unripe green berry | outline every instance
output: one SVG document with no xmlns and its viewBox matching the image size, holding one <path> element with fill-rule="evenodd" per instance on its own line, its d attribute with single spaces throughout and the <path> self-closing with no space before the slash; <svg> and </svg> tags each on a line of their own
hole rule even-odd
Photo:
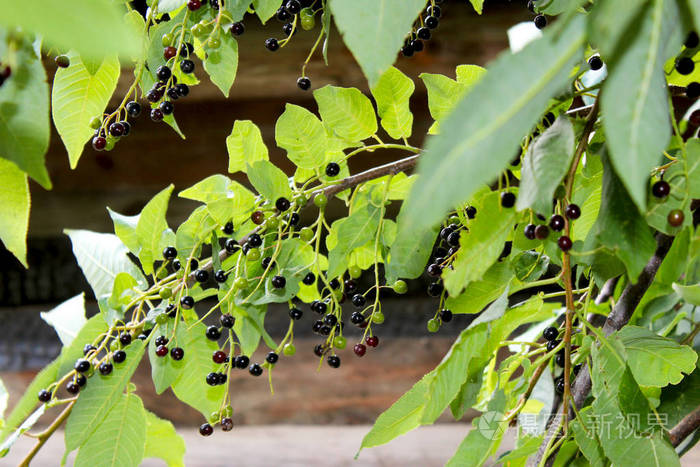
<svg viewBox="0 0 700 467">
<path fill-rule="evenodd" d="M 162 35 L 162 46 L 164 47 L 169 46 L 171 45 L 173 40 L 173 36 L 169 33 L 167 33 Z"/>
<path fill-rule="evenodd" d="M 251 248 L 248 252 L 246 258 L 249 261 L 256 261 L 260 259 L 261 258 L 261 254 L 259 249 L 257 248 Z"/>
<path fill-rule="evenodd" d="M 235 280 L 233 284 L 234 288 L 238 290 L 242 290 L 242 289 L 246 288 L 248 282 L 246 278 L 240 276 L 235 279 Z"/>
<path fill-rule="evenodd" d="M 166 287 L 160 289 L 159 294 L 160 298 L 165 300 L 170 298 L 172 295 L 172 291 L 170 288 Z"/>
<path fill-rule="evenodd" d="M 342 336 L 336 336 L 333 341 L 333 344 L 335 348 L 339 349 L 343 349 L 345 348 L 347 343 L 346 339 Z"/>
<path fill-rule="evenodd" d="M 427 328 L 429 332 L 436 333 L 439 329 L 440 325 L 437 319 L 430 319 L 427 324 Z"/>
<path fill-rule="evenodd" d="M 218 412 L 212 412 L 209 417 L 208 421 L 210 422 L 208 423 L 214 424 L 218 422 L 220 418 L 220 413 Z"/>
<path fill-rule="evenodd" d="M 408 290 L 406 282 L 402 280 L 397 280 L 392 286 L 393 290 L 398 294 L 405 294 Z"/>
<path fill-rule="evenodd" d="M 284 355 L 289 356 L 293 356 L 296 352 L 295 346 L 291 343 L 288 343 L 284 346 L 283 351 Z"/>
<path fill-rule="evenodd" d="M 102 119 L 100 117 L 96 116 L 92 118 L 89 125 L 92 129 L 99 129 L 102 123 Z"/>
<path fill-rule="evenodd" d="M 372 316 L 372 322 L 376 324 L 380 324 L 384 323 L 385 318 L 382 312 L 374 312 Z"/>
<path fill-rule="evenodd" d="M 348 271 L 351 278 L 356 279 L 360 277 L 362 273 L 362 269 L 358 266 L 357 265 L 353 265 L 348 268 Z"/>
<path fill-rule="evenodd" d="M 302 28 L 307 31 L 313 29 L 315 25 L 315 17 L 312 8 L 305 8 L 301 10 L 299 15 Z"/>
<path fill-rule="evenodd" d="M 277 230 L 277 229 L 279 225 L 279 221 L 278 217 L 270 217 L 265 221 L 264 226 L 268 231 L 272 231 Z"/>
<path fill-rule="evenodd" d="M 318 193 L 314 198 L 314 203 L 318 208 L 322 209 L 327 205 L 328 201 L 328 200 L 327 196 L 323 193 Z"/>
<path fill-rule="evenodd" d="M 294 196 L 293 200 L 297 207 L 304 207 L 308 202 L 308 198 L 305 194 L 301 193 L 299 193 Z"/>
<path fill-rule="evenodd" d="M 227 417 L 231 417 L 233 413 L 233 411 L 232 406 L 228 405 L 224 408 L 224 416 Z"/>
<path fill-rule="evenodd" d="M 221 42 L 220 39 L 216 38 L 210 38 L 208 44 L 209 48 L 213 49 L 217 49 L 221 46 Z"/>
<path fill-rule="evenodd" d="M 313 239 L 314 233 L 312 229 L 308 227 L 303 227 L 300 231 L 299 235 L 301 240 L 308 243 L 309 242 Z"/>
<path fill-rule="evenodd" d="M 168 320 L 168 316 L 166 313 L 162 312 L 158 314 L 155 319 L 157 324 L 165 324 Z"/>
</svg>

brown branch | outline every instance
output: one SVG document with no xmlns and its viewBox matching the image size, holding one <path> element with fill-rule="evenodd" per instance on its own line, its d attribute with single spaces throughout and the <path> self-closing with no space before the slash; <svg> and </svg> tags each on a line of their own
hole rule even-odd
<svg viewBox="0 0 700 467">
<path fill-rule="evenodd" d="M 672 445 L 676 447 L 687 437 L 700 427 L 700 407 L 698 407 L 687 415 L 675 426 L 669 431 L 669 438 Z"/>
<path fill-rule="evenodd" d="M 313 191 L 307 205 L 311 203 L 314 196 L 322 193 L 329 197 L 367 181 L 375 179 L 387 175 L 394 175 L 412 169 L 416 164 L 420 154 L 416 154 L 402 159 L 373 168 L 349 177 L 344 178 L 337 183 L 321 189 Z M 245 243 L 251 235 L 260 231 L 260 227 L 256 227 L 254 230 L 238 240 L 240 244 Z M 219 252 L 219 258 L 222 262 L 231 254 L 224 249 Z M 210 260 L 202 265 L 200 269 L 211 270 L 214 262 Z M 191 272 L 187 280 L 188 286 L 192 286 L 195 282 L 194 272 Z"/>
<path fill-rule="evenodd" d="M 28 467 L 35 456 L 51 436 L 69 416 L 76 401 L 77 400 L 72 400 L 46 430 L 35 436 L 39 440 L 32 449 L 22 461 L 19 465 L 19 467 Z"/>
</svg>

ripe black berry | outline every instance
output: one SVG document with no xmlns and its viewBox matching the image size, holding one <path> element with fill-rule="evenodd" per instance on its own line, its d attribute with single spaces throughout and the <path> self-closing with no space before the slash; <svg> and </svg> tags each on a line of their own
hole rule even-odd
<svg viewBox="0 0 700 467">
<path fill-rule="evenodd" d="M 541 14 L 539 14 L 533 19 L 535 26 L 539 29 L 543 29 L 547 24 L 547 20 L 545 16 Z"/>
<path fill-rule="evenodd" d="M 524 229 L 524 233 L 525 237 L 531 240 L 535 240 L 535 232 L 536 226 L 533 224 L 527 224 Z"/>
<path fill-rule="evenodd" d="M 195 302 L 192 296 L 183 296 L 180 301 L 182 308 L 186 309 L 190 309 L 194 306 Z"/>
<path fill-rule="evenodd" d="M 572 248 L 573 244 L 571 239 L 567 236 L 563 235 L 557 241 L 559 247 L 562 251 L 566 252 L 568 251 Z"/>
<path fill-rule="evenodd" d="M 547 238 L 549 234 L 549 228 L 545 225 L 538 225 L 535 229 L 535 237 L 538 239 L 542 240 Z"/>
<path fill-rule="evenodd" d="M 429 284 L 427 291 L 428 295 L 432 297 L 439 297 L 443 290 L 443 287 L 441 283 L 437 282 L 432 282 L 434 283 Z"/>
<path fill-rule="evenodd" d="M 165 82 L 170 78 L 172 73 L 171 72 L 170 68 L 164 65 L 163 65 L 157 68 L 156 75 L 159 80 Z"/>
<path fill-rule="evenodd" d="M 234 362 L 236 367 L 240 369 L 244 369 L 248 367 L 249 361 L 249 357 L 248 357 L 244 355 L 240 355 L 235 358 Z"/>
<path fill-rule="evenodd" d="M 297 81 L 297 85 L 300 89 L 305 91 L 311 88 L 311 82 L 309 78 L 305 77 L 299 77 Z"/>
<path fill-rule="evenodd" d="M 38 392 L 38 400 L 41 402 L 48 402 L 51 400 L 52 396 L 51 392 L 50 392 L 45 389 L 43 389 Z"/>
<path fill-rule="evenodd" d="M 81 359 L 75 363 L 74 368 L 78 373 L 84 373 L 88 371 L 91 367 L 91 363 L 87 360 Z"/>
<path fill-rule="evenodd" d="M 210 424 L 207 423 L 203 424 L 199 427 L 199 433 L 203 436 L 210 436 L 213 432 L 213 428 Z M 188 2 L 188 8 L 190 4 L 190 3 L 195 2 L 193 1 L 199 2 L 199 0 L 190 0 L 189 4 Z"/>
<path fill-rule="evenodd" d="M 311 310 L 319 314 L 323 314 L 327 311 L 327 307 L 326 303 L 323 302 L 318 300 L 314 300 L 311 304 L 310 306 Z"/>
<path fill-rule="evenodd" d="M 600 56 L 596 55 L 591 57 L 588 60 L 589 67 L 593 70 L 598 70 L 602 68 L 603 64 L 603 62 Z"/>
<path fill-rule="evenodd" d="M 289 225 L 295 226 L 296 225 L 299 223 L 300 218 L 298 213 L 295 212 L 288 216 L 288 221 Z"/>
<path fill-rule="evenodd" d="M 83 349 L 83 355 L 87 355 L 91 352 L 97 349 L 96 348 L 96 347 L 90 344 L 86 344 Z"/>
<path fill-rule="evenodd" d="M 209 278 L 209 272 L 203 269 L 199 269 L 194 272 L 196 282 L 202 283 L 206 282 Z"/>
<path fill-rule="evenodd" d="M 276 38 L 267 38 L 265 42 L 265 46 L 268 50 L 273 52 L 278 50 L 279 48 L 279 44 Z"/>
<path fill-rule="evenodd" d="M 243 34 L 245 32 L 245 28 L 243 23 L 241 22 L 236 22 L 234 23 L 233 23 L 230 30 L 231 34 L 235 36 L 239 36 Z"/>
<path fill-rule="evenodd" d="M 73 394 L 74 395 L 79 393 L 80 389 L 80 386 L 75 382 L 71 381 L 69 382 L 68 382 L 66 386 L 66 390 L 69 394 Z"/>
<path fill-rule="evenodd" d="M 289 200 L 283 197 L 281 197 L 277 199 L 275 203 L 275 207 L 281 212 L 287 211 L 290 208 L 291 204 Z"/>
<path fill-rule="evenodd" d="M 238 243 L 235 239 L 231 238 L 225 242 L 225 248 L 228 253 L 233 253 L 239 248 L 239 244 Z"/>
<path fill-rule="evenodd" d="M 340 358 L 336 355 L 332 355 L 328 357 L 328 365 L 332 367 L 333 368 L 339 368 L 339 367 L 341 363 Z"/>
<path fill-rule="evenodd" d="M 424 24 L 430 29 L 434 29 L 438 27 L 439 21 L 437 17 L 433 16 L 427 16 L 424 20 Z"/>
<path fill-rule="evenodd" d="M 235 318 L 229 314 L 222 314 L 219 319 L 221 325 L 225 328 L 229 328 L 229 329 L 233 327 L 235 322 Z"/>
<path fill-rule="evenodd" d="M 580 207 L 574 203 L 570 204 L 566 207 L 565 212 L 566 217 L 572 220 L 578 219 L 580 217 L 581 213 Z"/>
<path fill-rule="evenodd" d="M 549 223 L 550 228 L 555 231 L 560 231 L 564 229 L 565 225 L 565 219 L 560 215 L 555 214 L 551 216 Z"/>
<path fill-rule="evenodd" d="M 477 211 L 478 210 L 474 207 L 472 206 L 468 206 L 465 211 L 468 218 L 470 219 L 474 219 L 476 215 Z"/>
<path fill-rule="evenodd" d="M 293 15 L 299 13 L 301 9 L 301 5 L 298 0 L 290 0 L 285 3 L 285 8 L 289 13 Z"/>
<path fill-rule="evenodd" d="M 563 352 L 558 352 L 555 357 L 555 364 L 563 369 L 565 365 L 565 353 Z"/>
<path fill-rule="evenodd" d="M 554 339 L 547 342 L 546 347 L 547 352 L 550 352 L 556 348 L 561 342 L 562 341 L 558 339 Z"/>
<path fill-rule="evenodd" d="M 155 122 L 159 122 L 163 120 L 164 116 L 162 110 L 158 108 L 155 108 L 151 110 L 150 116 L 151 120 Z"/>
<path fill-rule="evenodd" d="M 448 244 L 453 247 L 459 247 L 460 243 L 459 241 L 460 239 L 460 233 L 459 231 L 455 231 L 451 233 L 450 234 L 446 239 Z"/>
<path fill-rule="evenodd" d="M 219 270 L 215 272 L 214 277 L 217 283 L 224 283 L 227 279 L 227 275 L 223 270 Z"/>
<path fill-rule="evenodd" d="M 324 325 L 322 320 L 318 320 L 316 321 L 315 321 L 312 327 L 312 331 L 315 333 L 321 333 L 321 330 Z"/>
<path fill-rule="evenodd" d="M 162 336 L 158 336 L 155 340 L 154 343 L 156 346 L 167 345 L 167 344 L 169 341 L 167 337 L 160 335 Z"/>
<path fill-rule="evenodd" d="M 516 198 L 514 194 L 509 192 L 503 192 L 500 196 L 500 202 L 502 207 L 507 208 L 512 208 L 515 204 Z"/>
<path fill-rule="evenodd" d="M 325 172 L 327 176 L 332 177 L 333 177 L 337 176 L 340 172 L 340 165 L 334 162 L 330 162 L 326 167 L 326 168 Z"/>
<path fill-rule="evenodd" d="M 357 290 L 357 284 L 354 280 L 350 279 L 349 279 L 344 282 L 344 290 L 347 292 L 353 292 Z"/>
<path fill-rule="evenodd" d="M 215 372 L 208 373 L 205 379 L 206 383 L 211 386 L 215 386 L 219 384 L 219 374 Z"/>
<path fill-rule="evenodd" d="M 272 258 L 270 257 L 266 257 L 262 259 L 261 264 L 262 268 L 266 270 L 270 267 L 270 265 L 272 262 Z M 274 263 L 273 262 L 272 267 L 274 267 Z"/>
<path fill-rule="evenodd" d="M 216 326 L 212 326 L 207 327 L 206 333 L 206 337 L 210 340 L 215 341 L 219 339 L 221 335 L 221 333 L 220 329 Z"/>
<path fill-rule="evenodd" d="M 293 308 L 289 310 L 289 315 L 291 319 L 298 320 L 303 316 L 303 311 L 297 308 Z"/>
<path fill-rule="evenodd" d="M 410 42 L 404 45 L 401 50 L 402 55 L 406 57 L 410 57 L 414 54 L 415 50 Z"/>
<path fill-rule="evenodd" d="M 336 324 L 337 322 L 337 318 L 335 315 L 331 314 L 326 314 L 328 315 L 325 315 L 323 320 L 326 325 L 332 326 Z"/>
<path fill-rule="evenodd" d="M 426 13 L 431 16 L 438 18 L 441 16 L 441 10 L 439 6 L 428 6 L 426 10 Z"/>
<path fill-rule="evenodd" d="M 440 317 L 443 322 L 450 322 L 452 319 L 453 315 L 450 309 L 444 309 L 440 311 Z"/>
<path fill-rule="evenodd" d="M 543 333 L 543 337 L 548 341 L 553 341 L 557 339 L 559 333 L 556 327 L 551 326 L 544 329 Z"/>
<path fill-rule="evenodd" d="M 429 28 L 425 27 L 422 27 L 417 30 L 416 34 L 419 39 L 425 40 L 429 40 L 431 37 L 431 33 Z"/>
<path fill-rule="evenodd" d="M 189 93 L 189 88 L 186 84 L 182 83 L 175 85 L 177 92 L 180 97 L 186 97 Z"/>
<path fill-rule="evenodd" d="M 104 362 L 99 365 L 98 369 L 101 374 L 105 376 L 110 374 L 111 373 L 113 369 L 113 365 L 108 362 Z"/>
<path fill-rule="evenodd" d="M 167 260 L 171 260 L 175 259 L 177 255 L 177 251 L 175 247 L 169 246 L 165 248 L 164 249 L 162 253 L 164 259 Z"/>
<path fill-rule="evenodd" d="M 154 103 L 158 102 L 161 98 L 163 93 L 155 89 L 152 89 L 147 92 L 146 97 L 146 98 L 149 102 Z"/>
<path fill-rule="evenodd" d="M 263 373 L 263 369 L 262 368 L 259 364 L 255 363 L 249 366 L 249 373 L 254 376 L 259 376 Z"/>
<path fill-rule="evenodd" d="M 74 379 L 77 384 L 81 387 L 85 386 L 86 382 L 87 384 L 87 379 L 84 375 L 80 374 L 77 374 Z"/>
<path fill-rule="evenodd" d="M 56 57 L 55 58 L 55 62 L 58 67 L 62 68 L 66 68 L 70 66 L 70 60 L 68 56 L 64 55 L 60 55 Z"/>
<path fill-rule="evenodd" d="M 113 361 L 116 363 L 121 363 L 125 361 L 127 356 L 126 352 L 122 350 L 118 350 L 114 352 L 113 357 Z"/>
<path fill-rule="evenodd" d="M 350 319 L 352 323 L 357 325 L 363 323 L 365 319 L 362 313 L 356 311 L 351 314 L 351 319 Z"/>
<path fill-rule="evenodd" d="M 426 270 L 428 274 L 429 275 L 435 277 L 439 276 L 442 272 L 442 268 L 439 264 L 435 263 L 428 265 L 427 269 Z"/>
<path fill-rule="evenodd" d="M 107 142 L 105 138 L 101 136 L 97 136 L 92 139 L 92 144 L 93 148 L 97 151 L 101 151 L 105 149 Z"/>
<path fill-rule="evenodd" d="M 670 225 L 674 227 L 677 227 L 683 224 L 684 220 L 684 214 L 682 210 L 678 209 L 673 209 L 675 210 L 670 211 L 667 217 L 667 220 Z"/>
<path fill-rule="evenodd" d="M 183 349 L 179 347 L 175 347 L 171 349 L 170 354 L 172 359 L 178 361 L 182 360 L 184 357 L 184 349 Z"/>
<path fill-rule="evenodd" d="M 339 288 L 340 287 L 340 283 L 338 279 L 339 278 L 334 278 L 330 281 L 329 282 L 329 286 L 334 290 Z"/>
<path fill-rule="evenodd" d="M 564 377 L 563 376 L 559 376 L 554 380 L 555 384 L 555 389 L 558 394 L 562 394 L 564 393 L 565 385 Z"/>
<path fill-rule="evenodd" d="M 126 108 L 125 106 L 127 112 L 130 117 L 134 118 L 139 116 L 141 112 L 141 106 L 138 102 L 132 101 L 128 103 L 127 102 Z"/>
<path fill-rule="evenodd" d="M 315 346 L 313 350 L 315 355 L 319 356 L 320 357 L 325 353 L 325 349 L 324 345 L 320 344 L 319 344 Z"/>
<path fill-rule="evenodd" d="M 366 298 L 361 294 L 354 294 L 352 298 L 352 302 L 354 306 L 358 308 L 362 308 L 365 306 L 366 302 Z"/>
<path fill-rule="evenodd" d="M 256 248 L 261 246 L 262 244 L 262 238 L 257 234 L 251 234 L 248 239 L 248 243 L 252 248 Z"/>
<path fill-rule="evenodd" d="M 266 361 L 271 364 L 275 364 L 279 359 L 279 357 L 277 353 L 271 351 L 271 352 L 268 353 L 266 357 Z"/>
<path fill-rule="evenodd" d="M 272 277 L 271 282 L 272 286 L 277 289 L 279 289 L 284 288 L 286 284 L 286 280 L 284 276 L 277 275 Z"/>
<path fill-rule="evenodd" d="M 306 285 L 311 285 L 315 282 L 316 278 L 314 274 L 315 273 L 310 272 L 306 274 L 306 275 L 302 280 L 302 282 Z"/>
<path fill-rule="evenodd" d="M 186 59 L 181 62 L 180 63 L 180 68 L 183 73 L 188 74 L 192 73 L 193 72 L 195 68 L 195 64 L 192 60 Z"/>
<path fill-rule="evenodd" d="M 415 52 L 420 52 L 424 50 L 424 45 L 422 41 L 417 39 L 410 42 L 412 43 L 410 44 L 414 51 Z"/>
<path fill-rule="evenodd" d="M 652 192 L 655 197 L 660 198 L 664 198 L 669 195 L 670 191 L 670 187 L 669 183 L 663 180 L 655 182 L 652 188 Z"/>
<path fill-rule="evenodd" d="M 226 417 L 221 420 L 221 427 L 222 431 L 227 432 L 232 430 L 233 426 L 233 421 L 230 417 Z"/>
<path fill-rule="evenodd" d="M 112 123 L 109 127 L 109 131 L 110 135 L 116 137 L 120 137 L 124 134 L 125 130 L 124 125 L 120 122 L 114 122 L 116 123 Z"/>
<path fill-rule="evenodd" d="M 682 57 L 676 61 L 675 68 L 678 73 L 682 75 L 688 75 L 692 73 L 694 69 L 694 61 L 689 57 Z"/>
<path fill-rule="evenodd" d="M 700 39 L 696 31 L 691 31 L 686 38 L 684 45 L 686 48 L 691 49 L 698 47 L 700 43 Z"/>
</svg>

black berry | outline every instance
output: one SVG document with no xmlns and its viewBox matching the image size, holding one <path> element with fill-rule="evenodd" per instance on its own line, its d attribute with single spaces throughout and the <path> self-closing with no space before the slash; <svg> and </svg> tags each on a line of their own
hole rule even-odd
<svg viewBox="0 0 700 467">
<path fill-rule="evenodd" d="M 450 309 L 442 309 L 440 312 L 440 317 L 443 322 L 450 322 L 452 319 L 453 315 Z"/>
<path fill-rule="evenodd" d="M 278 50 L 279 48 L 279 44 L 276 38 L 267 38 L 265 42 L 265 46 L 268 50 L 273 52 Z"/>
<path fill-rule="evenodd" d="M 551 326 L 544 329 L 543 333 L 543 337 L 548 341 L 553 341 L 557 339 L 559 333 L 556 327 Z"/>
<path fill-rule="evenodd" d="M 358 308 L 362 308 L 365 306 L 366 302 L 366 298 L 361 294 L 354 294 L 352 298 L 352 302 L 354 306 Z"/>
<path fill-rule="evenodd" d="M 195 302 L 192 296 L 183 296 L 180 301 L 182 308 L 186 309 L 190 309 L 194 306 Z"/>
<path fill-rule="evenodd" d="M 155 108 L 151 110 L 150 116 L 151 120 L 155 122 L 159 122 L 163 120 L 164 116 L 162 110 L 158 108 Z"/>
<path fill-rule="evenodd" d="M 170 354 L 172 359 L 178 361 L 182 360 L 184 357 L 184 350 L 179 347 L 175 347 L 171 349 Z"/>
<path fill-rule="evenodd" d="M 279 355 L 276 353 L 271 351 L 271 352 L 268 353 L 266 357 L 266 361 L 271 364 L 275 364 L 279 359 Z"/>
<path fill-rule="evenodd" d="M 556 215 L 552 215 L 549 222 L 549 226 L 552 230 L 556 231 L 560 231 L 564 229 L 565 225 L 565 219 L 560 215 L 554 214 Z"/>
<path fill-rule="evenodd" d="M 214 341 L 218 340 L 221 336 L 221 332 L 219 328 L 216 326 L 211 326 L 207 327 L 206 333 L 206 337 L 210 340 Z"/>
<path fill-rule="evenodd" d="M 655 182 L 652 188 L 652 192 L 655 197 L 660 198 L 664 198 L 669 195 L 670 191 L 670 187 L 669 183 L 663 180 Z"/>
<path fill-rule="evenodd" d="M 213 428 L 210 424 L 207 423 L 203 424 L 199 427 L 199 433 L 203 436 L 210 436 L 213 432 Z M 190 0 L 189 4 L 188 2 L 188 7 L 193 2 L 199 2 L 199 0 Z"/>
<path fill-rule="evenodd" d="M 248 357 L 244 355 L 240 355 L 235 358 L 234 362 L 236 367 L 240 369 L 244 369 L 248 367 L 249 361 L 249 357 Z"/>
<path fill-rule="evenodd" d="M 468 206 L 465 211 L 468 218 L 470 219 L 474 219 L 476 215 L 477 211 L 478 210 L 474 207 L 472 206 Z"/>
<path fill-rule="evenodd" d="M 326 303 L 323 302 L 318 300 L 314 300 L 311 304 L 310 306 L 312 311 L 313 311 L 319 314 L 323 314 L 327 311 L 327 307 Z"/>
<path fill-rule="evenodd" d="M 539 14 L 533 19 L 535 26 L 539 29 L 543 29 L 547 24 L 547 20 L 545 16 L 541 14 Z"/>
<path fill-rule="evenodd" d="M 76 382 L 72 381 L 71 381 L 67 383 L 66 387 L 66 391 L 70 394 L 74 395 L 79 393 L 80 389 L 80 387 Z"/>
<path fill-rule="evenodd" d="M 434 283 L 429 284 L 427 291 L 429 296 L 436 297 L 440 296 L 443 290 L 443 287 L 441 283 L 437 282 L 432 282 Z"/>
<path fill-rule="evenodd" d="M 235 239 L 231 238 L 225 242 L 225 248 L 228 253 L 233 253 L 239 248 L 239 244 L 238 243 Z"/>
<path fill-rule="evenodd" d="M 249 373 L 254 376 L 259 376 L 263 373 L 263 369 L 262 368 L 259 364 L 255 363 L 249 366 Z"/>
<path fill-rule="evenodd" d="M 113 361 L 116 363 L 121 363 L 125 361 L 127 356 L 126 352 L 122 350 L 118 350 L 114 352 L 113 357 Z"/>
<path fill-rule="evenodd" d="M 215 372 L 208 373 L 205 379 L 206 383 L 211 386 L 215 386 L 219 384 L 219 374 Z"/>
<path fill-rule="evenodd" d="M 169 341 L 167 337 L 160 335 L 162 336 L 159 336 L 155 339 L 154 344 L 157 346 L 162 346 L 160 345 L 166 346 Z"/>
<path fill-rule="evenodd" d="M 303 311 L 297 308 L 293 308 L 289 310 L 289 315 L 291 319 L 298 320 L 303 316 Z"/>
<path fill-rule="evenodd" d="M 424 24 L 430 29 L 434 29 L 438 27 L 439 21 L 437 17 L 433 16 L 427 16 L 424 20 Z"/>
<path fill-rule="evenodd" d="M 97 349 L 96 348 L 96 347 L 91 344 L 86 344 L 83 349 L 83 355 L 87 355 L 91 352 Z"/>
<path fill-rule="evenodd" d="M 217 283 L 222 283 L 226 281 L 228 276 L 227 275 L 223 270 L 219 270 L 215 272 L 214 277 Z"/>
<path fill-rule="evenodd" d="M 533 224 L 527 224 L 524 229 L 524 233 L 525 237 L 531 240 L 535 240 L 535 232 L 536 226 Z"/>
<path fill-rule="evenodd" d="M 588 60 L 589 67 L 593 70 L 598 70 L 602 68 L 603 64 L 603 62 L 600 56 L 596 55 L 591 57 Z"/>
<path fill-rule="evenodd" d="M 352 313 L 351 318 L 351 322 L 354 324 L 358 325 L 364 322 L 365 319 L 362 313 L 357 311 Z"/>
<path fill-rule="evenodd" d="M 111 363 L 107 362 L 103 362 L 103 363 L 99 365 L 98 369 L 101 374 L 105 376 L 110 374 L 111 373 L 113 369 L 113 365 Z"/>
<path fill-rule="evenodd" d="M 91 367 L 90 361 L 82 359 L 78 360 L 74 366 L 74 369 L 79 373 L 84 373 L 88 371 Z"/>
<path fill-rule="evenodd" d="M 199 269 L 195 271 L 194 272 L 195 280 L 200 283 L 204 283 L 205 282 L 209 279 L 209 272 L 203 269 Z"/>
<path fill-rule="evenodd" d="M 300 89 L 305 91 L 311 88 L 311 82 L 309 78 L 305 77 L 299 77 L 297 81 L 297 85 Z"/>
<path fill-rule="evenodd" d="M 221 420 L 221 427 L 222 431 L 227 432 L 232 430 L 233 426 L 233 421 L 230 417 L 226 417 Z"/>
<path fill-rule="evenodd" d="M 188 74 L 192 73 L 195 69 L 195 65 L 193 61 L 188 59 L 186 59 L 181 62 L 180 63 L 180 68 L 183 73 Z"/>
<path fill-rule="evenodd" d="M 164 259 L 167 260 L 171 260 L 175 259 L 177 255 L 177 251 L 175 247 L 169 246 L 165 248 L 164 249 L 162 253 Z"/>
<path fill-rule="evenodd" d="M 243 23 L 241 22 L 236 22 L 232 24 L 231 29 L 230 31 L 232 35 L 236 36 L 240 36 L 241 35 L 245 32 L 245 28 Z"/>
<path fill-rule="evenodd" d="M 332 367 L 333 368 L 339 368 L 341 363 L 340 358 L 336 355 L 332 355 L 328 357 L 328 365 Z"/>
<path fill-rule="evenodd" d="M 279 275 L 275 275 L 277 276 L 272 277 L 271 282 L 274 288 L 279 289 L 284 288 L 286 284 L 286 280 L 285 277 Z"/>
<path fill-rule="evenodd" d="M 248 239 L 248 243 L 252 248 L 256 248 L 261 246 L 262 244 L 262 238 L 257 234 L 251 234 Z"/>
<path fill-rule="evenodd" d="M 276 200 L 275 205 L 275 206 L 278 210 L 282 212 L 286 211 L 290 208 L 291 204 L 289 200 L 283 197 L 281 197 Z"/>
<path fill-rule="evenodd" d="M 68 56 L 64 55 L 60 55 L 56 57 L 55 56 L 55 61 L 56 65 L 60 68 L 66 68 L 70 66 L 70 60 Z"/>
<path fill-rule="evenodd" d="M 692 73 L 694 69 L 694 61 L 689 57 L 682 57 L 676 61 L 675 68 L 678 73 L 682 75 L 688 75 Z"/>
<path fill-rule="evenodd" d="M 233 327 L 235 323 L 235 318 L 229 314 L 222 314 L 219 320 L 222 327 L 227 328 L 229 329 Z"/>
<path fill-rule="evenodd" d="M 51 400 L 52 396 L 51 392 L 50 392 L 45 389 L 43 389 L 38 392 L 38 400 L 41 402 L 48 402 Z"/>
<path fill-rule="evenodd" d="M 172 74 L 170 68 L 164 65 L 157 68 L 156 75 L 159 80 L 165 82 L 170 78 Z"/>
<path fill-rule="evenodd" d="M 503 192 L 500 196 L 500 202 L 502 207 L 507 208 L 512 208 L 515 204 L 516 198 L 514 194 L 509 192 Z"/>
<path fill-rule="evenodd" d="M 565 214 L 568 219 L 574 220 L 579 218 L 581 214 L 581 210 L 579 206 L 577 205 L 572 203 L 567 206 L 565 210 Z"/>
<path fill-rule="evenodd" d="M 128 103 L 127 102 L 126 108 L 125 106 L 127 112 L 130 117 L 134 118 L 139 116 L 141 112 L 141 106 L 138 102 L 132 101 Z"/>
<path fill-rule="evenodd" d="M 182 83 L 175 85 L 177 92 L 180 97 L 186 97 L 189 93 L 189 88 L 186 84 Z"/>
<path fill-rule="evenodd" d="M 326 167 L 326 168 L 325 172 L 327 176 L 332 177 L 333 177 L 337 176 L 340 172 L 340 165 L 334 162 L 330 162 Z"/>
<path fill-rule="evenodd" d="M 306 285 L 311 285 L 315 282 L 316 278 L 314 274 L 315 273 L 310 272 L 305 275 L 305 276 L 302 280 L 302 282 Z"/>
</svg>

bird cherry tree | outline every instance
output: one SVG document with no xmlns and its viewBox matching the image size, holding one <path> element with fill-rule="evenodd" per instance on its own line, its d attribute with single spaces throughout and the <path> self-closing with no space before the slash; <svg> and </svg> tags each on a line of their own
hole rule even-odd
<svg viewBox="0 0 700 467">
<path fill-rule="evenodd" d="M 443 360 L 379 417 L 360 448 L 381 445 L 419 426 L 431 424 L 448 409 L 457 420 L 471 407 L 483 413 L 455 451 L 449 465 L 482 465 L 495 456 L 506 428 L 516 427 L 516 446 L 495 460 L 506 465 L 671 466 L 700 439 L 698 348 L 700 327 L 698 203 L 700 196 L 700 142 L 697 137 L 700 70 L 696 69 L 700 4 L 697 0 L 537 0 L 521 5 L 534 13 L 529 42 L 517 40 L 485 69 L 471 64 L 457 66 L 454 77 L 424 72 L 417 84 L 392 64 L 423 51 L 449 9 L 469 7 L 464 2 L 431 0 L 150 0 L 144 15 L 127 2 L 81 0 L 70 10 L 57 0 L 43 0 L 29 10 L 23 2 L 4 3 L 0 17 L 0 238 L 25 266 L 30 177 L 48 190 L 52 186 L 44 162 L 52 121 L 75 168 L 88 141 L 95 151 L 116 151 L 138 117 L 161 121 L 176 129 L 177 102 L 196 92 L 198 68 L 227 96 L 237 74 L 238 38 L 252 21 L 282 20 L 284 37 L 271 37 L 259 46 L 279 55 L 298 32 L 318 36 L 299 72 L 298 88 L 313 92 L 314 109 L 288 104 L 275 124 L 275 141 L 297 169 L 290 177 L 271 162 L 259 128 L 252 121 L 236 121 L 226 141 L 229 173 L 244 172 L 253 189 L 217 173 L 176 194 L 201 203 L 181 225 L 169 227 L 165 215 L 174 186 L 159 191 L 134 217 L 109 210 L 115 233 L 67 230 L 77 260 L 99 304 L 100 313 L 86 320 L 81 295 L 42 315 L 64 342 L 60 355 L 40 372 L 0 426 L 0 457 L 23 435 L 37 440 L 23 462 L 27 465 L 58 428 L 65 429 L 66 456 L 77 449 L 76 465 L 138 465 L 144 457 L 161 457 L 170 465 L 181 465 L 185 446 L 170 423 L 145 410 L 131 377 L 139 363 L 148 359 L 156 393 L 170 389 L 179 400 L 202 413 L 201 435 L 233 430 L 236 380 L 244 374 L 272 379 L 275 367 L 295 355 L 294 330 L 309 325 L 319 337 L 313 353 L 342 379 L 342 361 L 363 356 L 379 344 L 384 317 L 382 298 L 407 293 L 409 281 L 427 273 L 436 310 L 425 326 L 433 334 L 459 313 L 470 318 Z M 332 62 L 327 44 L 333 24 L 363 70 L 371 92 L 333 86 L 316 87 L 305 66 L 316 56 Z M 414 146 L 410 99 L 417 85 L 426 87 L 433 120 L 423 147 Z M 404 151 L 405 157 L 352 175 L 347 161 L 358 154 L 386 149 Z M 284 335 L 269 335 L 264 322 L 270 303 L 288 304 L 290 325 Z M 122 69 L 134 69 L 128 90 L 109 108 Z M 344 202 L 346 215 L 334 220 L 325 214 L 332 197 Z M 49 88 L 41 60 L 53 56 L 58 69 Z M 33 426 L 48 410 L 58 408 L 44 431 L 34 432 Z M 360 338 L 344 337 L 351 325 L 360 328 Z M 314 222 L 301 223 L 300 211 L 315 214 Z M 264 360 L 251 360 L 257 348 L 266 348 Z M 359 276 L 371 277 L 371 287 L 361 288 Z M 398 217 L 387 215 L 392 205 L 401 205 Z M 479 15 L 484 1 L 470 0 Z"/>
</svg>

